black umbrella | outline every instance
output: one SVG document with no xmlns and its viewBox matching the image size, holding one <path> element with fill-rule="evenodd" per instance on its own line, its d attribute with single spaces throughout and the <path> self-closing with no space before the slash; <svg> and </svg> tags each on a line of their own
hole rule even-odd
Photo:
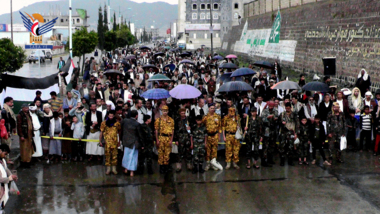
<svg viewBox="0 0 380 214">
<path fill-rule="evenodd" d="M 228 92 L 245 91 L 253 91 L 253 88 L 248 84 L 242 81 L 233 81 L 224 84 L 219 88 L 218 92 Z"/>
<path fill-rule="evenodd" d="M 236 69 L 239 67 L 233 63 L 223 63 L 223 64 L 219 66 L 219 68 L 228 69 Z"/>
<path fill-rule="evenodd" d="M 146 64 L 148 65 L 144 65 L 142 68 L 144 69 L 144 71 L 150 70 L 148 69 L 153 69 L 155 73 L 159 72 L 159 69 L 155 66 L 150 64 Z"/>
<path fill-rule="evenodd" d="M 185 53 L 182 53 L 178 56 L 183 57 L 190 57 L 192 54 L 188 52 L 183 52 Z"/>
<path fill-rule="evenodd" d="M 154 58 L 158 56 L 165 56 L 165 53 L 161 52 L 157 52 L 159 53 L 155 53 L 153 56 Z"/>
<path fill-rule="evenodd" d="M 306 85 L 302 87 L 303 90 L 308 91 L 314 91 L 325 92 L 329 92 L 330 90 L 329 86 L 326 84 L 322 82 L 313 81 L 315 82 L 310 82 L 306 84 Z"/>
<path fill-rule="evenodd" d="M 143 50 L 150 50 L 152 49 L 146 46 L 142 46 L 138 49 Z"/>
<path fill-rule="evenodd" d="M 103 74 L 107 76 L 110 75 L 120 75 L 124 76 L 122 72 L 118 70 L 112 69 L 105 71 Z"/>
<path fill-rule="evenodd" d="M 194 62 L 190 60 L 184 59 L 186 60 L 182 60 L 179 64 L 190 64 L 194 65 Z"/>
<path fill-rule="evenodd" d="M 232 79 L 231 74 L 232 76 L 232 72 L 229 72 L 225 73 L 218 78 L 216 82 L 218 82 L 222 81 L 224 83 L 230 82 Z M 242 81 L 242 77 L 235 77 L 235 80 L 238 81 Z"/>
<path fill-rule="evenodd" d="M 125 57 L 125 59 L 129 60 L 136 59 L 136 56 L 134 55 L 127 55 L 129 56 Z"/>
<path fill-rule="evenodd" d="M 257 61 L 253 64 L 256 66 L 265 68 L 272 69 L 274 68 L 273 64 L 269 63 L 271 62 L 263 61 Z"/>
</svg>

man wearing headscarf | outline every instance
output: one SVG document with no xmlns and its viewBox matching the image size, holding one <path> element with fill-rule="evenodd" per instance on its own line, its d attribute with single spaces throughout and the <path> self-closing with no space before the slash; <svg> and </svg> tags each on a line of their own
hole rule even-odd
<svg viewBox="0 0 380 214">
<path fill-rule="evenodd" d="M 359 88 L 360 92 L 361 92 L 361 96 L 364 97 L 364 94 L 368 91 L 370 91 L 371 81 L 370 82 L 370 77 L 369 75 L 365 69 L 363 69 L 359 72 L 357 80 L 355 84 L 355 87 Z"/>
<path fill-rule="evenodd" d="M 349 108 L 350 110 L 354 110 L 356 115 L 359 115 L 361 111 L 362 111 L 364 106 L 362 101 L 361 92 L 359 88 L 355 87 L 352 91 L 352 95 L 348 97 Z"/>
<path fill-rule="evenodd" d="M 265 108 L 261 115 L 261 117 L 263 124 L 264 132 L 263 134 L 264 136 L 262 144 L 263 144 L 262 152 L 261 163 L 263 167 L 269 167 L 273 166 L 269 164 L 275 164 L 273 160 L 273 153 L 275 149 L 276 143 L 276 138 L 278 133 L 276 131 L 277 122 L 279 115 L 278 116 L 278 111 L 274 108 L 275 104 L 272 100 L 267 103 L 268 108 Z"/>
<path fill-rule="evenodd" d="M 32 119 L 30 116 L 29 112 L 29 108 L 28 104 L 23 104 L 20 112 L 18 116 L 17 114 L 17 131 L 20 138 L 20 149 L 21 165 L 25 167 L 30 167 L 30 163 L 31 161 L 32 155 L 34 152 L 33 150 L 32 139 L 34 135 L 34 131 Z"/>
<path fill-rule="evenodd" d="M 40 132 L 41 125 L 40 121 L 40 117 L 39 113 L 35 104 L 33 104 L 29 106 L 29 112 L 32 120 L 34 131 L 34 135 L 33 140 L 36 148 L 36 152 L 31 156 L 33 157 L 41 157 L 43 154 L 41 141 Z M 42 116 L 43 118 L 43 115 Z"/>
<path fill-rule="evenodd" d="M 336 158 L 338 163 L 343 163 L 341 156 L 340 143 L 341 137 L 345 136 L 345 130 L 346 124 L 344 115 L 340 110 L 339 104 L 336 102 L 333 103 L 332 112 L 328 113 L 327 120 L 327 130 L 328 138 L 329 142 L 325 148 L 326 149 L 328 150 L 329 158 L 329 162 L 332 163 L 332 159 L 331 144 L 333 144 L 336 150 Z"/>
</svg>

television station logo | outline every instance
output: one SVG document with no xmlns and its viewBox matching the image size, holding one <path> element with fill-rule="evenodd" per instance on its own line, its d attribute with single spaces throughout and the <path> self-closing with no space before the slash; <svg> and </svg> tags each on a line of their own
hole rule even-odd
<svg viewBox="0 0 380 214">
<path fill-rule="evenodd" d="M 44 23 L 45 21 L 42 15 L 41 15 L 37 13 L 32 14 L 32 16 L 25 12 L 26 15 L 20 12 L 25 28 L 29 31 L 35 36 L 37 36 L 37 37 L 50 31 L 51 31 L 55 24 L 58 17 L 50 21 L 45 24 L 40 26 L 40 23 Z"/>
</svg>

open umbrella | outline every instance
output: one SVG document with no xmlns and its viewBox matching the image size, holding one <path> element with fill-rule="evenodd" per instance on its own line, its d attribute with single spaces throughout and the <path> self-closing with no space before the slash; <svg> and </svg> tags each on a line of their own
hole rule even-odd
<svg viewBox="0 0 380 214">
<path fill-rule="evenodd" d="M 172 48 L 170 46 L 166 46 L 165 45 L 164 49 L 168 50 Z"/>
<path fill-rule="evenodd" d="M 235 55 L 231 54 L 229 55 L 228 55 L 224 58 L 231 59 L 235 59 L 239 58 Z"/>
<path fill-rule="evenodd" d="M 219 83 L 221 81 L 224 83 L 230 82 L 232 79 L 231 74 L 232 76 L 232 72 L 228 72 L 226 73 L 225 73 L 219 77 L 219 78 L 215 81 Z M 242 81 L 242 78 L 241 77 L 237 77 L 236 76 L 235 81 Z"/>
<path fill-rule="evenodd" d="M 256 74 L 257 73 L 253 70 L 249 68 L 240 68 L 236 70 L 232 73 L 231 77 L 247 76 Z"/>
<path fill-rule="evenodd" d="M 170 96 L 169 92 L 165 89 L 151 89 L 149 90 L 140 95 L 144 98 L 147 99 L 157 100 L 169 98 Z"/>
<path fill-rule="evenodd" d="M 166 76 L 161 74 L 157 74 L 153 76 L 147 81 L 170 81 L 170 79 Z"/>
<path fill-rule="evenodd" d="M 118 70 L 112 69 L 105 71 L 103 74 L 107 76 L 110 75 L 120 75 L 124 76 L 122 72 Z"/>
<path fill-rule="evenodd" d="M 157 67 L 151 64 L 146 64 L 148 65 L 144 65 L 142 68 L 144 69 L 144 71 L 148 70 L 152 68 L 154 71 L 154 72 L 158 72 L 159 70 Z"/>
<path fill-rule="evenodd" d="M 269 63 L 271 62 L 263 61 L 257 61 L 253 64 L 256 66 L 265 68 L 272 69 L 274 68 L 273 64 Z"/>
<path fill-rule="evenodd" d="M 216 60 L 223 60 L 224 58 L 222 56 L 218 55 L 216 56 L 214 56 L 213 59 Z"/>
<path fill-rule="evenodd" d="M 306 85 L 302 87 L 303 90 L 308 91 L 314 91 L 325 92 L 329 92 L 330 90 L 329 86 L 326 84 L 322 82 L 313 81 L 315 82 L 310 82 L 306 84 Z"/>
<path fill-rule="evenodd" d="M 165 53 L 161 52 L 157 52 L 159 53 L 156 53 L 152 56 L 154 57 L 161 56 L 165 56 Z"/>
<path fill-rule="evenodd" d="M 297 83 L 292 81 L 286 80 L 281 82 L 280 82 L 272 86 L 271 89 L 277 89 L 284 90 L 293 89 L 300 90 L 301 88 Z"/>
<path fill-rule="evenodd" d="M 143 50 L 150 50 L 152 49 L 146 46 L 142 46 L 138 49 Z"/>
<path fill-rule="evenodd" d="M 180 99 L 192 99 L 201 96 L 201 92 L 196 88 L 193 86 L 185 84 L 180 84 L 171 90 L 169 93 L 173 98 Z"/>
<path fill-rule="evenodd" d="M 137 59 L 136 58 L 136 56 L 134 55 L 128 55 L 128 56 L 124 58 L 127 60 Z"/>
<path fill-rule="evenodd" d="M 227 92 L 244 91 L 252 91 L 253 89 L 250 85 L 242 81 L 233 81 L 224 84 L 219 88 L 218 92 Z"/>
<path fill-rule="evenodd" d="M 190 64 L 194 65 L 194 62 L 190 60 L 184 59 L 186 60 L 182 60 L 179 64 Z"/>
<path fill-rule="evenodd" d="M 233 63 L 223 63 L 223 64 L 219 66 L 219 68 L 228 69 L 236 69 L 239 67 Z"/>
<path fill-rule="evenodd" d="M 183 52 L 185 53 L 182 53 L 178 56 L 183 57 L 190 57 L 192 54 L 188 52 Z"/>
<path fill-rule="evenodd" d="M 166 67 L 170 67 L 168 68 L 172 71 L 175 70 L 176 66 L 173 64 L 169 64 L 167 65 L 166 65 L 162 68 L 165 69 Z"/>
</svg>

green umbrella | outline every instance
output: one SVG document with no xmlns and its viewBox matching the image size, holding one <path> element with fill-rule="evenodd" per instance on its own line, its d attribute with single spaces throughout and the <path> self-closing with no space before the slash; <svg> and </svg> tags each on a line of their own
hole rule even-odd
<svg viewBox="0 0 380 214">
<path fill-rule="evenodd" d="M 168 46 L 163 47 L 168 50 L 171 49 L 171 48 L 172 47 Z"/>
<path fill-rule="evenodd" d="M 170 81 L 170 79 L 164 75 L 160 74 L 157 74 L 153 76 L 147 81 Z"/>
</svg>

